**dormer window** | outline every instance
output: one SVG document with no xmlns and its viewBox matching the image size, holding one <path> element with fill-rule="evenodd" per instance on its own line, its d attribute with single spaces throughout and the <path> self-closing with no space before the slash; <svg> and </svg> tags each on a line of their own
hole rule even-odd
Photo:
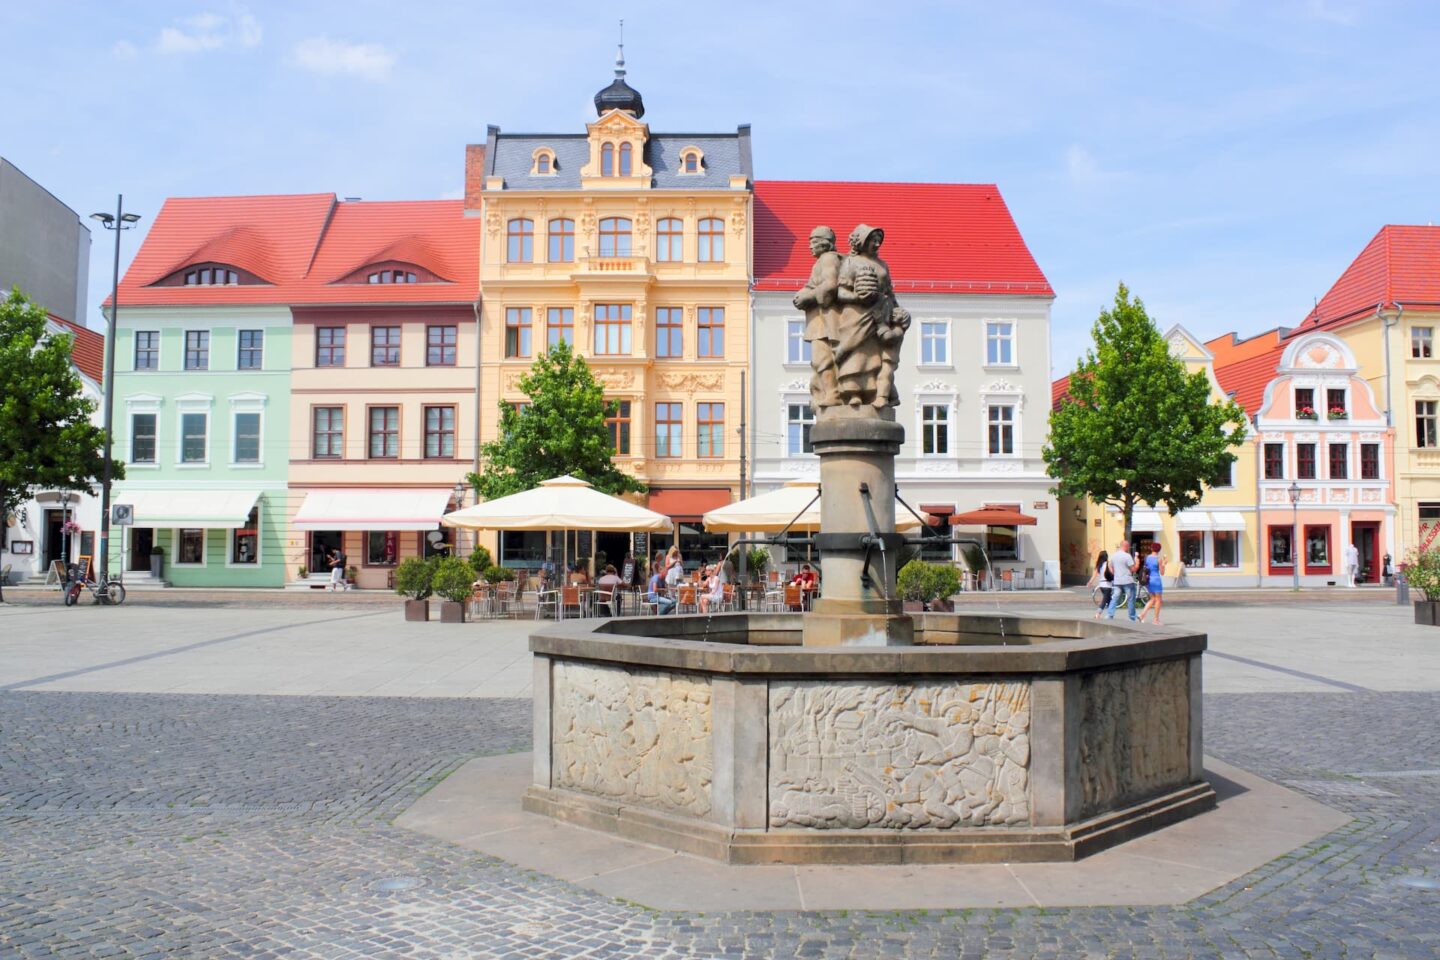
<svg viewBox="0 0 1440 960">
<path fill-rule="evenodd" d="M 416 273 L 412 271 L 400 270 L 384 270 L 367 274 L 367 282 L 371 284 L 387 284 L 414 283 L 418 282 Z"/>
<path fill-rule="evenodd" d="M 614 175 L 615 161 L 615 145 L 607 142 L 601 146 L 601 176 L 609 177 Z"/>
<path fill-rule="evenodd" d="M 258 276 L 229 264 L 210 262 L 204 262 L 186 266 L 155 282 L 155 286 L 215 286 L 260 285 L 266 282 Z"/>
<path fill-rule="evenodd" d="M 703 173 L 703 155 L 699 148 L 691 146 L 681 151 L 680 160 L 680 173 L 696 175 Z"/>
<path fill-rule="evenodd" d="M 619 150 L 619 175 L 623 177 L 632 175 L 632 144 L 627 142 L 620 145 Z"/>
<path fill-rule="evenodd" d="M 541 147 L 535 151 L 533 159 L 532 175 L 541 176 L 549 176 L 554 175 L 557 169 L 557 165 L 554 153 L 549 148 Z"/>
<path fill-rule="evenodd" d="M 403 261 L 392 260 L 374 262 L 362 266 L 346 276 L 334 282 L 342 284 L 359 284 L 382 285 L 448 282 L 432 272 L 416 264 Z"/>
</svg>

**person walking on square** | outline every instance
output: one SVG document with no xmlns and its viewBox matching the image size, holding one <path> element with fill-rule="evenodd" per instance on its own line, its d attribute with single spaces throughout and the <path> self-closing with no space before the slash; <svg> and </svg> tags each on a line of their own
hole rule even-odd
<svg viewBox="0 0 1440 960">
<path fill-rule="evenodd" d="M 1093 619 L 1098 620 L 1108 607 L 1113 593 L 1114 574 L 1109 565 L 1109 552 L 1103 549 L 1098 554 L 1091 579 L 1087 586 L 1093 591 L 1097 586 L 1100 591 L 1100 598 Z"/>
<path fill-rule="evenodd" d="M 1138 564 L 1130 552 L 1130 540 L 1122 540 L 1113 554 L 1109 557 L 1109 566 L 1114 578 L 1111 600 L 1107 610 L 1106 619 L 1113 619 L 1123 596 L 1127 607 L 1129 618 L 1133 623 L 1137 618 L 1135 607 L 1136 591 L 1135 573 Z"/>
<path fill-rule="evenodd" d="M 1360 558 L 1358 549 L 1354 543 L 1350 541 L 1344 549 L 1344 563 L 1349 587 L 1353 588 L 1358 586 L 1358 582 Z"/>
<path fill-rule="evenodd" d="M 345 573 L 346 557 L 341 547 L 338 547 L 330 553 L 329 562 L 331 569 L 331 581 L 328 589 L 331 591 L 348 589 L 345 579 Z"/>
<path fill-rule="evenodd" d="M 1152 541 L 1149 545 L 1150 553 L 1142 560 L 1146 570 L 1145 583 L 1149 597 L 1139 617 L 1139 623 L 1145 623 L 1147 614 L 1153 610 L 1154 614 L 1153 624 L 1162 626 L 1160 618 L 1163 601 L 1163 581 L 1164 559 L 1159 541 Z"/>
</svg>

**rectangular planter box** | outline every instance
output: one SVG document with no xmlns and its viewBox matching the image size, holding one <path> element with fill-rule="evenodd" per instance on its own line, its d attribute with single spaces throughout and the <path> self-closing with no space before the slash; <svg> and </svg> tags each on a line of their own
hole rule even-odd
<svg viewBox="0 0 1440 960">
<path fill-rule="evenodd" d="M 429 617 L 429 604 L 427 600 L 407 600 L 404 605 L 405 611 L 405 620 L 409 622 L 421 622 L 428 621 Z"/>
<path fill-rule="evenodd" d="M 460 602 L 442 601 L 440 605 L 440 622 L 445 623 L 465 623 L 465 604 Z"/>
<path fill-rule="evenodd" d="M 1437 608 L 1440 608 L 1440 601 L 1414 601 L 1415 624 L 1437 626 Z"/>
</svg>

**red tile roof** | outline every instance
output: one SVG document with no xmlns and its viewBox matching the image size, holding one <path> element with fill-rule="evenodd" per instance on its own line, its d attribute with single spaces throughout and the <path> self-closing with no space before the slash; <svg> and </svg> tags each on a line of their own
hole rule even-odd
<svg viewBox="0 0 1440 960">
<path fill-rule="evenodd" d="M 1063 399 L 1067 396 L 1070 379 L 1069 374 L 1052 383 L 1051 398 L 1051 407 L 1053 411 L 1059 408 Z"/>
<path fill-rule="evenodd" d="M 479 220 L 464 218 L 462 201 L 338 202 L 334 194 L 174 198 L 166 201 L 120 285 L 121 305 L 157 305 L 469 302 L 478 296 Z M 409 284 L 339 284 L 335 281 L 368 264 L 385 260 L 410 261 L 452 282 Z M 221 262 L 255 274 L 266 284 L 214 286 L 154 286 L 158 281 L 193 263 Z"/>
<path fill-rule="evenodd" d="M 103 385 L 104 355 L 105 336 L 80 324 L 50 314 L 49 319 L 73 335 L 72 362 L 79 370 L 98 384 Z"/>
<path fill-rule="evenodd" d="M 1283 348 L 1278 342 L 1268 352 L 1215 368 L 1215 375 L 1222 388 L 1236 400 L 1250 416 L 1258 414 L 1266 386 L 1276 377 Z"/>
<path fill-rule="evenodd" d="M 992 184 L 937 184 L 791 181 L 756 181 L 754 185 L 755 286 L 759 290 L 796 291 L 808 280 L 813 261 L 808 248 L 808 233 L 819 223 L 833 227 L 843 251 L 847 235 L 860 221 L 881 227 L 887 232 L 881 255 L 890 266 L 896 291 L 920 293 L 955 293 L 1054 296 L 1053 290 L 1029 251 L 997 187 Z"/>
<path fill-rule="evenodd" d="M 1372 239 L 1299 326 L 1288 334 L 1292 337 L 1315 330 L 1341 326 L 1373 315 L 1378 304 L 1413 306 L 1440 307 L 1440 226 L 1385 225 Z"/>
<path fill-rule="evenodd" d="M 1274 328 L 1241 340 L 1236 333 L 1227 333 L 1205 342 L 1204 346 L 1212 353 L 1216 368 L 1270 352 L 1280 340 L 1284 332 L 1282 328 Z"/>
</svg>

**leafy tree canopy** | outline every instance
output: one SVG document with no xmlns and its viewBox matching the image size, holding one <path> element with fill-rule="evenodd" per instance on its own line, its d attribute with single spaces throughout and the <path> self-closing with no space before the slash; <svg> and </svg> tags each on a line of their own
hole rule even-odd
<svg viewBox="0 0 1440 960">
<path fill-rule="evenodd" d="M 96 404 L 83 396 L 81 380 L 71 365 L 72 335 L 47 335 L 47 313 L 16 289 L 0 302 L 0 522 L 38 489 L 88 490 L 103 471 L 104 431 L 90 422 Z M 123 465 L 116 462 L 114 476 L 123 478 Z"/>
<path fill-rule="evenodd" d="M 1135 504 L 1165 505 L 1172 515 L 1199 502 L 1205 486 L 1228 471 L 1245 436 L 1246 415 L 1235 401 L 1212 402 L 1210 381 L 1203 370 L 1188 374 L 1183 362 L 1174 357 L 1142 304 L 1121 283 L 1111 309 L 1102 311 L 1092 331 L 1094 344 L 1070 376 L 1068 395 L 1050 416 L 1050 438 L 1042 452 L 1057 495 L 1080 497 L 1115 506 L 1124 513 L 1125 536 L 1129 538 Z"/>
<path fill-rule="evenodd" d="M 568 474 L 591 483 L 597 490 L 615 495 L 646 490 L 645 485 L 616 468 L 612 459 L 614 451 L 605 419 L 613 407 L 605 401 L 602 386 L 596 381 L 584 360 L 563 340 L 538 358 L 518 385 L 531 402 L 518 409 L 502 401 L 500 405 L 500 439 L 482 446 L 483 470 L 467 477 L 481 498 L 489 500 L 534 488 L 542 481 Z"/>
</svg>

